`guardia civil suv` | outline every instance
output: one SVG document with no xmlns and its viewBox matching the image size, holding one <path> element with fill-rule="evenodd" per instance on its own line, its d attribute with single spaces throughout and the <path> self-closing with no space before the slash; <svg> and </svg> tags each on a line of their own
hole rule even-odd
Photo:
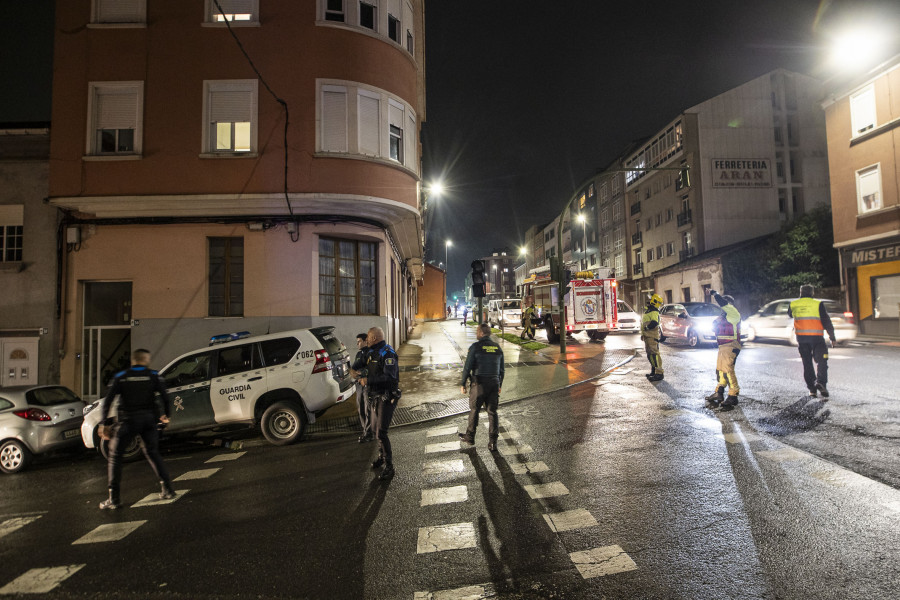
<svg viewBox="0 0 900 600">
<path fill-rule="evenodd" d="M 179 356 L 161 370 L 172 404 L 166 434 L 203 430 L 225 425 L 246 423 L 258 427 L 269 442 L 276 445 L 287 445 L 301 440 L 308 424 L 315 421 L 316 415 L 353 395 L 354 386 L 350 376 L 350 356 L 344 344 L 335 336 L 333 327 L 318 327 L 257 336 L 244 332 L 214 336 L 207 347 Z M 99 438 L 97 429 L 100 423 L 100 399 L 85 408 L 81 434 L 86 447 L 97 448 L 106 456 L 107 442 Z M 136 458 L 141 452 L 136 439 L 124 453 L 125 458 Z"/>
</svg>

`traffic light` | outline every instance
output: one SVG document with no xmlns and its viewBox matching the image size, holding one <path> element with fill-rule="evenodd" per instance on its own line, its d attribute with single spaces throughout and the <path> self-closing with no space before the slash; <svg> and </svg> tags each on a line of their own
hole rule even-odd
<svg viewBox="0 0 900 600">
<path fill-rule="evenodd" d="M 569 293 L 570 289 L 569 285 L 572 279 L 572 272 L 570 269 L 562 267 L 561 270 L 561 274 L 562 278 L 561 282 L 561 287 L 562 295 L 564 296 Z"/>
<path fill-rule="evenodd" d="M 471 262 L 472 274 L 472 283 L 473 281 L 472 289 L 473 297 L 485 297 L 485 270 L 484 261 L 480 260 L 475 260 Z"/>
<path fill-rule="evenodd" d="M 560 265 L 558 257 L 550 257 L 549 260 L 550 272 L 551 280 L 558 282 L 561 282 Z"/>
</svg>

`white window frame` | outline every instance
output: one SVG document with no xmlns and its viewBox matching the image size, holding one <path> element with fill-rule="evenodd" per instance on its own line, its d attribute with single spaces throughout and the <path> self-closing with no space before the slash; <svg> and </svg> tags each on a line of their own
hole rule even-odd
<svg viewBox="0 0 900 600">
<path fill-rule="evenodd" d="M 259 0 L 218 0 L 226 17 L 230 15 L 247 15 L 247 17 L 231 17 L 228 24 L 233 27 L 238 26 L 259 26 Z M 214 0 L 204 0 L 205 4 L 204 20 L 203 26 L 226 27 L 225 21 L 218 19 L 221 16 Z M 244 11 L 238 13 L 237 10 L 242 4 L 250 12 Z"/>
<path fill-rule="evenodd" d="M 91 25 L 110 27 L 146 26 L 146 0 L 91 0 Z"/>
<path fill-rule="evenodd" d="M 877 119 L 874 86 L 869 85 L 850 96 L 849 103 L 850 106 L 852 137 L 857 137 L 870 131 L 877 126 Z"/>
<path fill-rule="evenodd" d="M 24 205 L 18 204 L 12 205 L 0 205 L 0 264 L 5 263 L 20 263 L 23 259 L 15 260 L 13 259 L 7 260 L 7 252 L 9 248 L 10 233 L 9 229 L 16 228 L 22 228 L 22 247 L 18 249 L 22 252 L 24 257 Z"/>
<path fill-rule="evenodd" d="M 880 163 L 877 163 L 856 171 L 856 184 L 858 208 L 858 214 L 863 214 L 876 211 L 883 208 L 883 197 L 882 180 L 880 170 Z M 864 198 L 862 194 L 863 190 L 863 178 L 874 177 L 877 182 L 876 202 L 874 206 L 870 207 L 865 206 Z"/>
<path fill-rule="evenodd" d="M 319 121 L 322 125 L 317 129 L 319 136 L 318 147 L 324 152 L 333 152 L 346 153 L 349 149 L 348 133 L 349 129 L 349 100 L 346 86 L 322 85 L 319 94 Z M 343 106 L 334 104 L 342 94 L 343 98 Z M 326 102 L 326 98 L 331 98 L 332 102 Z"/>
<path fill-rule="evenodd" d="M 409 54 L 414 56 L 415 48 L 415 27 L 414 22 L 415 12 L 411 3 L 406 0 L 401 0 L 403 13 L 401 23 L 402 25 L 400 37 L 400 44 Z"/>
<path fill-rule="evenodd" d="M 89 82 L 89 94 L 85 154 L 92 157 L 113 159 L 120 158 L 138 158 L 142 155 L 143 111 L 143 81 L 104 81 L 102 82 Z M 97 139 L 97 132 L 100 128 L 101 117 L 98 113 L 101 108 L 100 96 L 113 95 L 130 96 L 134 98 L 134 112 L 131 123 L 133 127 L 133 147 L 131 152 L 121 152 L 101 153 Z M 105 127 L 104 129 L 124 130 L 129 127 Z"/>
<path fill-rule="evenodd" d="M 386 26 L 381 26 L 382 15 L 387 11 L 383 11 L 380 0 L 350 0 L 356 2 L 357 13 L 355 21 L 355 25 L 364 30 L 379 33 L 383 32 L 385 37 L 387 36 Z M 362 17 L 361 4 L 365 4 L 373 7 L 374 12 L 372 29 L 361 24 Z M 385 22 L 386 24 L 386 15 Z"/>
<path fill-rule="evenodd" d="M 364 27 L 361 23 L 361 0 L 343 0 L 343 11 L 339 13 L 335 11 L 328 10 L 328 0 L 317 0 L 317 25 L 346 28 L 361 33 L 379 38 L 397 48 L 403 50 L 414 60 L 415 54 L 415 12 L 412 3 L 408 0 L 363 0 L 363 3 L 374 7 L 374 17 L 373 28 Z M 389 15 L 397 19 L 398 23 L 397 32 L 398 40 L 390 37 Z M 328 15 L 342 14 L 343 20 L 327 19 Z"/>
<path fill-rule="evenodd" d="M 254 79 L 245 80 L 203 80 L 203 121 L 201 147 L 202 151 L 201 158 L 226 157 L 256 157 L 258 150 L 258 80 Z M 250 94 L 250 105 L 247 109 L 250 117 L 250 128 L 249 151 L 217 150 L 212 141 L 211 118 L 211 101 L 213 94 L 222 92 L 245 92 Z"/>
<path fill-rule="evenodd" d="M 347 23 L 348 15 L 347 6 L 347 2 L 352 0 L 337 0 L 341 5 L 341 11 L 331 10 L 328 7 L 328 0 L 322 0 L 321 5 L 321 14 L 320 18 L 331 23 Z M 328 15 L 340 15 L 341 19 L 329 19 Z"/>
<path fill-rule="evenodd" d="M 406 113 L 404 104 L 389 97 L 388 102 L 388 112 L 389 116 L 388 131 L 388 151 L 387 158 L 404 165 L 405 143 L 404 131 L 406 127 Z M 393 147 L 396 138 L 397 156 L 393 155 Z M 395 129 L 399 132 L 395 134 Z"/>
</svg>

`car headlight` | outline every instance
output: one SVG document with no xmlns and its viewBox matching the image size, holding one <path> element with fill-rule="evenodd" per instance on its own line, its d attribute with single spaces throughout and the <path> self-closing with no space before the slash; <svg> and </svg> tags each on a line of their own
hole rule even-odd
<svg viewBox="0 0 900 600">
<path fill-rule="evenodd" d="M 100 402 L 98 401 L 94 401 L 94 402 L 84 407 L 83 412 L 83 416 L 85 416 L 97 407 L 99 406 Z"/>
<path fill-rule="evenodd" d="M 699 332 L 704 335 L 713 335 L 714 333 L 713 327 L 711 323 L 699 323 L 698 328 Z"/>
</svg>

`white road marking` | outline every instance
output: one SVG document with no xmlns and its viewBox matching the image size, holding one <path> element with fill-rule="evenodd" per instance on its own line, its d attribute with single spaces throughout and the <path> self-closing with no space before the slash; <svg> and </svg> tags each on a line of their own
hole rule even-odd
<svg viewBox="0 0 900 600">
<path fill-rule="evenodd" d="M 638 569 L 634 562 L 620 546 L 613 545 L 585 551 L 569 553 L 569 556 L 584 579 L 604 576 Z"/>
<path fill-rule="evenodd" d="M 457 451 L 461 449 L 461 441 L 458 440 L 456 441 L 439 443 L 426 445 L 425 450 L 425 454 L 432 453 L 437 453 L 441 452 L 457 450 Z"/>
<path fill-rule="evenodd" d="M 418 534 L 417 549 L 418 554 L 477 547 L 475 530 L 473 523 L 459 523 L 445 525 L 419 528 Z"/>
<path fill-rule="evenodd" d="M 423 475 L 439 474 L 444 473 L 459 473 L 465 471 L 464 462 L 460 459 L 453 459 L 455 460 L 443 461 L 432 461 L 425 464 L 423 468 Z"/>
<path fill-rule="evenodd" d="M 212 468 L 210 469 L 203 469 L 186 472 L 173 480 L 174 481 L 182 481 L 208 478 L 220 470 L 220 468 Z"/>
<path fill-rule="evenodd" d="M 447 487 L 422 490 L 422 494 L 420 506 L 461 502 L 468 501 L 468 495 L 467 488 L 464 484 L 459 486 Z"/>
<path fill-rule="evenodd" d="M 845 487 L 849 483 L 847 474 L 840 471 L 832 470 L 827 470 L 825 471 L 819 471 L 811 472 L 810 475 L 830 485 L 837 487 Z"/>
<path fill-rule="evenodd" d="M 775 462 L 782 462 L 806 459 L 807 455 L 792 448 L 785 447 L 777 450 L 761 451 L 756 452 L 756 454 L 762 457 Z"/>
<path fill-rule="evenodd" d="M 512 430 L 514 431 L 509 431 L 499 434 L 499 439 L 508 440 L 516 440 L 520 438 L 520 432 Z"/>
<path fill-rule="evenodd" d="M 174 498 L 164 500 L 159 498 L 158 493 L 150 494 L 131 506 L 133 508 L 170 504 L 175 502 L 189 492 L 191 490 L 176 490 L 176 497 Z"/>
<path fill-rule="evenodd" d="M 510 463 L 509 465 L 514 474 L 518 475 L 542 472 L 549 471 L 549 467 L 542 461 L 538 461 L 536 462 Z"/>
<path fill-rule="evenodd" d="M 34 516 L 19 517 L 3 521 L 0 525 L 0 538 L 1 538 L 39 519 L 43 515 L 32 515 Z"/>
<path fill-rule="evenodd" d="M 85 564 L 77 564 L 57 567 L 39 568 L 31 569 L 11 582 L 0 588 L 0 594 L 10 594 L 47 593 L 53 590 L 63 581 L 85 566 Z"/>
<path fill-rule="evenodd" d="M 681 415 L 690 412 L 683 409 L 668 409 L 666 410 L 662 410 L 661 413 L 664 416 L 669 417 L 673 417 Z"/>
<path fill-rule="evenodd" d="M 584 509 L 576 509 L 557 513 L 546 513 L 543 516 L 549 527 L 555 532 L 560 532 L 589 527 L 597 525 L 597 521 L 590 512 Z"/>
<path fill-rule="evenodd" d="M 104 524 L 99 526 L 72 543 L 72 545 L 96 543 L 109 542 L 121 540 L 142 525 L 147 522 L 146 520 L 138 521 Z"/>
<path fill-rule="evenodd" d="M 727 443 L 736 444 L 742 444 L 745 440 L 748 442 L 752 442 L 761 439 L 760 436 L 751 433 L 745 434 L 738 432 L 734 433 L 729 433 L 722 436 Z"/>
<path fill-rule="evenodd" d="M 426 432 L 426 437 L 435 437 L 448 435 L 455 434 L 459 432 L 459 428 L 456 426 L 446 426 L 448 427 L 435 428 L 431 429 Z"/>
<path fill-rule="evenodd" d="M 890 500 L 892 501 L 886 501 L 881 503 L 881 505 L 888 509 L 900 514 L 900 501 Z"/>
<path fill-rule="evenodd" d="M 480 600 L 488 598 L 487 593 L 484 586 L 477 585 L 475 586 L 469 586 L 461 588 L 431 592 L 415 592 L 414 596 L 414 600 Z"/>
<path fill-rule="evenodd" d="M 533 452 L 533 448 L 529 445 L 509 445 L 499 444 L 498 449 L 501 455 L 508 456 L 512 456 L 522 454 L 527 454 Z"/>
<path fill-rule="evenodd" d="M 547 498 L 560 496 L 569 494 L 569 491 L 562 482 L 557 481 L 544 484 L 527 485 L 523 486 L 524 489 L 529 495 L 533 499 Z"/>
<path fill-rule="evenodd" d="M 236 460 L 246 454 L 246 452 L 235 452 L 233 453 L 226 453 L 217 455 L 205 461 L 205 463 L 210 463 L 226 461 L 231 461 Z"/>
</svg>

